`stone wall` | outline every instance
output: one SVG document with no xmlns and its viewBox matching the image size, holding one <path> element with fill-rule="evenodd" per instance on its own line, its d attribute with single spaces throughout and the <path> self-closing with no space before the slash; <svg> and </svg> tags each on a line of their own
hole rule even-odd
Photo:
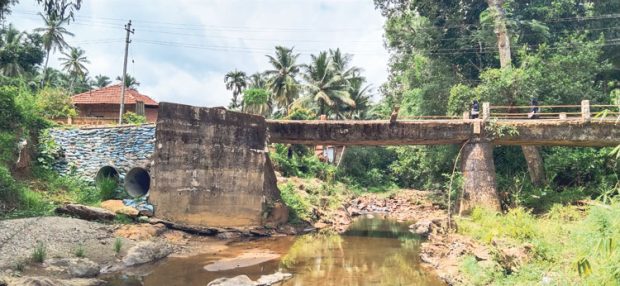
<svg viewBox="0 0 620 286">
<path fill-rule="evenodd" d="M 51 137 L 60 147 L 58 154 L 59 158 L 53 166 L 55 170 L 62 174 L 73 172 L 89 181 L 93 181 L 99 169 L 104 166 L 111 166 L 117 169 L 121 177 L 133 167 L 147 167 L 150 162 L 150 158 L 153 153 L 155 145 L 155 125 L 150 125 L 136 126 L 100 127 L 95 128 L 51 129 L 49 133 Z"/>
</svg>

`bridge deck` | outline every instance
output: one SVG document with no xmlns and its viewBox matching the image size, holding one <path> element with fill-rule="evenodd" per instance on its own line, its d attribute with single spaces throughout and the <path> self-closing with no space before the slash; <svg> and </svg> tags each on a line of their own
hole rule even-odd
<svg viewBox="0 0 620 286">
<path fill-rule="evenodd" d="M 615 120 L 602 120 L 594 119 L 587 121 L 576 119 L 564 120 L 548 119 L 540 120 L 502 120 L 494 121 L 472 120 L 431 120 L 399 121 L 392 123 L 386 120 L 346 121 L 311 121 L 267 120 L 267 124 L 269 132 L 269 141 L 275 143 L 346 145 L 419 145 L 460 144 L 471 138 L 482 136 L 490 139 L 493 144 L 500 145 L 542 145 L 565 146 L 613 146 L 620 145 L 620 123 Z M 493 136 L 491 130 L 504 130 L 504 136 Z M 515 130 L 517 134 L 509 135 L 509 130 Z"/>
</svg>

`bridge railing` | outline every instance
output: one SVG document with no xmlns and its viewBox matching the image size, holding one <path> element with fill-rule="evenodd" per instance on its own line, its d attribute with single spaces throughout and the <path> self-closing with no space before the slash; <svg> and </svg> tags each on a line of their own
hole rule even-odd
<svg viewBox="0 0 620 286">
<path fill-rule="evenodd" d="M 580 105 L 538 105 L 538 111 L 536 114 L 538 119 L 557 120 L 579 119 L 588 120 L 592 118 L 597 118 L 601 120 L 620 120 L 620 105 L 613 105 L 591 104 L 589 100 L 583 100 Z M 532 106 L 505 106 L 493 105 L 484 101 L 481 115 L 483 119 L 510 119 L 514 120 L 525 119 L 529 119 L 530 113 Z"/>
</svg>

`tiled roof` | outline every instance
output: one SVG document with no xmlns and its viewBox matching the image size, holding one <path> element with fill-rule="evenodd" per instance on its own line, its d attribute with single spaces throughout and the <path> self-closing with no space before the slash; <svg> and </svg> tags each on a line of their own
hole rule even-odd
<svg viewBox="0 0 620 286">
<path fill-rule="evenodd" d="M 72 96 L 72 102 L 75 104 L 120 104 L 121 88 L 120 84 L 113 85 L 96 90 L 89 91 Z M 126 87 L 124 102 L 126 104 L 136 104 L 137 101 L 143 101 L 146 106 L 158 106 L 158 102 L 148 96 L 141 94 L 137 91 Z"/>
</svg>

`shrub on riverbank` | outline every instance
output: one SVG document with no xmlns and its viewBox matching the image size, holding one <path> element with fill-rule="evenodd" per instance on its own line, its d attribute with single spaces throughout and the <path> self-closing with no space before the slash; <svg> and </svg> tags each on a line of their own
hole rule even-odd
<svg viewBox="0 0 620 286">
<path fill-rule="evenodd" d="M 468 283 L 474 285 L 531 285 L 549 281 L 553 285 L 570 285 L 574 284 L 597 285 L 617 285 L 620 281 L 620 251 L 617 246 L 620 239 L 620 201 L 616 201 L 608 205 L 592 200 L 589 207 L 554 205 L 546 214 L 536 216 L 521 208 L 513 209 L 504 215 L 481 209 L 476 209 L 470 218 L 458 220 L 459 232 L 473 238 L 495 250 L 494 260 L 498 265 L 502 265 L 499 244 L 495 242 L 499 240 L 504 242 L 503 249 L 508 245 L 519 247 L 526 245 L 532 250 L 528 253 L 529 259 L 515 269 L 507 269 L 499 267 L 490 267 L 466 257 L 462 262 L 462 271 L 469 279 Z"/>
<path fill-rule="evenodd" d="M 282 199 L 291 211 L 288 219 L 293 223 L 307 222 L 311 223 L 319 219 L 319 216 L 329 219 L 332 214 L 351 198 L 352 192 L 348 190 L 344 184 L 338 183 L 328 183 L 315 179 L 289 178 L 284 182 L 279 185 Z"/>
</svg>

